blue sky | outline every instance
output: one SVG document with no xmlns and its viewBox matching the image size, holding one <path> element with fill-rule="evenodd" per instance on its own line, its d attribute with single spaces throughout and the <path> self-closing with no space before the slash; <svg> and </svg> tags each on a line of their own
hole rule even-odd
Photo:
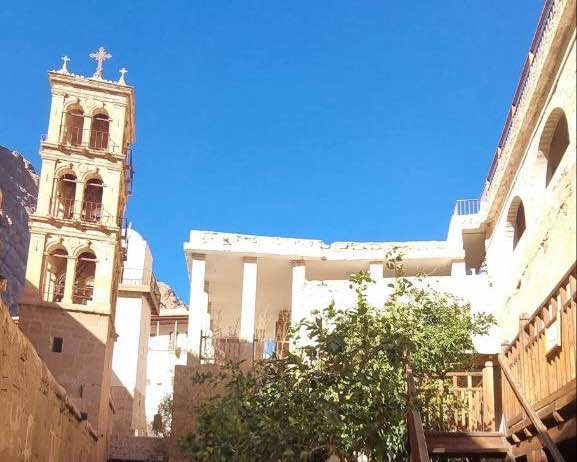
<svg viewBox="0 0 577 462">
<path fill-rule="evenodd" d="M 137 141 L 134 147 L 136 176 L 127 216 L 151 244 L 158 278 L 171 284 L 182 298 L 188 299 L 187 276 L 182 247 L 190 229 L 199 229 L 332 240 L 395 240 L 444 239 L 454 200 L 479 196 L 543 2 L 523 0 L 404 2 L 360 0 L 322 1 L 289 0 L 197 1 L 87 1 L 81 2 L 9 1 L 0 3 L 0 49 L 2 53 L 0 143 L 21 152 L 39 168 L 38 137 L 46 131 L 50 100 L 46 71 L 60 66 L 60 56 L 68 54 L 72 72 L 90 75 L 95 67 L 87 55 L 102 44 L 114 55 L 105 65 L 105 78 L 117 78 L 120 66 L 128 67 L 127 81 L 137 88 Z"/>
</svg>

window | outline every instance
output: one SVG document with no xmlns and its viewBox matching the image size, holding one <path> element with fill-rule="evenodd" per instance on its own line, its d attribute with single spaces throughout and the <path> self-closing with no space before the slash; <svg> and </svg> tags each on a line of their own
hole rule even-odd
<svg viewBox="0 0 577 462">
<path fill-rule="evenodd" d="M 88 305 L 93 299 L 95 273 L 96 271 L 96 256 L 90 251 L 85 251 L 78 258 L 76 269 L 73 291 L 73 303 L 77 304 Z"/>
<path fill-rule="evenodd" d="M 564 155 L 569 145 L 569 134 L 567 120 L 565 115 L 562 109 L 556 108 L 551 113 L 542 133 L 539 148 L 540 151 L 546 159 L 547 163 L 545 184 L 547 187 L 559 166 Z"/>
<path fill-rule="evenodd" d="M 82 143 L 83 134 L 84 114 L 82 108 L 72 108 L 67 111 L 65 115 L 65 121 L 64 142 L 69 145 L 76 146 L 80 146 Z"/>
<path fill-rule="evenodd" d="M 95 149 L 104 150 L 108 149 L 109 127 L 110 121 L 108 115 L 102 113 L 98 113 L 93 116 L 90 137 L 90 147 Z"/>
<path fill-rule="evenodd" d="M 68 254 L 66 250 L 62 248 L 54 249 L 46 258 L 45 265 L 44 292 L 45 300 L 51 302 L 61 302 L 63 298 L 64 294 Z"/>
<path fill-rule="evenodd" d="M 57 186 L 56 209 L 56 216 L 67 219 L 72 219 L 74 216 L 74 208 L 77 178 L 73 173 L 68 173 L 61 176 L 58 180 Z"/>
<path fill-rule="evenodd" d="M 515 249 L 526 229 L 526 219 L 524 205 L 520 197 L 516 196 L 512 201 L 508 212 L 506 229 L 508 238 L 512 244 L 512 248 Z"/>
<path fill-rule="evenodd" d="M 102 207 L 103 183 L 101 179 L 97 178 L 94 178 L 87 181 L 84 193 L 84 200 L 82 204 L 82 220 L 90 222 L 100 222 L 102 217 Z"/>
<path fill-rule="evenodd" d="M 53 337 L 52 342 L 52 352 L 59 353 L 61 353 L 63 349 L 63 338 L 61 337 Z"/>
<path fill-rule="evenodd" d="M 520 202 L 517 211 L 515 222 L 514 233 L 513 244 L 513 248 L 516 248 L 517 245 L 526 228 L 526 223 L 525 218 L 524 207 L 522 202 Z"/>
</svg>

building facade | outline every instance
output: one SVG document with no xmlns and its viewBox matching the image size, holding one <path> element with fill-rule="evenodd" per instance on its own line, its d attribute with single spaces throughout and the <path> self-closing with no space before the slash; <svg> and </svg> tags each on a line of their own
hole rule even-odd
<svg viewBox="0 0 577 462">
<path fill-rule="evenodd" d="M 122 227 L 125 209 L 130 190 L 131 171 L 130 150 L 135 137 L 133 88 L 125 84 L 123 76 L 117 81 L 103 80 L 102 63 L 109 55 L 102 48 L 93 54 L 98 64 L 95 74 L 89 78 L 71 74 L 67 68 L 68 57 L 60 70 L 48 72 L 52 98 L 47 135 L 42 138 L 40 152 L 42 164 L 36 212 L 30 216 L 30 240 L 24 293 L 20 302 L 20 326 L 58 381 L 99 435 L 99 460 L 104 460 L 111 426 L 111 362 L 115 336 L 114 323 L 116 301 L 124 257 Z"/>
<path fill-rule="evenodd" d="M 147 435 L 147 420 L 145 410 L 148 349 L 151 321 L 151 317 L 158 314 L 160 306 L 160 292 L 153 271 L 153 258 L 148 243 L 130 226 L 127 231 L 127 257 L 124 263 L 122 277 L 119 286 L 116 304 L 115 323 L 116 338 L 112 362 L 112 397 L 115 407 L 113 435 L 119 437 Z"/>
</svg>

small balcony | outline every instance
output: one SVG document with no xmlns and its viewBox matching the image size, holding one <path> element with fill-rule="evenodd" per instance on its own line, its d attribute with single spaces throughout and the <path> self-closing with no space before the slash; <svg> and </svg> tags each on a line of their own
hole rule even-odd
<svg viewBox="0 0 577 462">
<path fill-rule="evenodd" d="M 126 155 L 128 151 L 128 146 L 122 146 L 112 140 L 108 131 L 95 129 L 86 129 L 78 126 L 62 124 L 60 128 L 59 143 L 61 145 L 75 148 L 88 149 L 105 153 L 110 153 L 118 155 Z M 48 141 L 47 137 L 43 137 L 41 141 Z"/>
<path fill-rule="evenodd" d="M 140 292 L 145 293 L 152 307 L 153 313 L 159 314 L 160 306 L 160 291 L 157 280 L 154 273 L 145 271 L 141 268 L 123 268 L 123 277 L 120 283 L 119 291 L 136 292 Z"/>
<path fill-rule="evenodd" d="M 90 284 L 75 284 L 73 288 L 73 304 L 89 305 L 93 299 L 94 291 L 94 286 Z"/>
<path fill-rule="evenodd" d="M 70 220 L 78 221 L 86 223 L 99 224 L 110 226 L 114 224 L 114 217 L 103 209 L 102 203 L 89 201 L 76 201 L 72 198 L 64 197 L 60 197 L 56 205 L 52 215 L 55 217 Z"/>
<path fill-rule="evenodd" d="M 457 200 L 454 208 L 453 215 L 458 216 L 465 216 L 474 215 L 479 213 L 481 208 L 481 204 L 479 199 L 466 199 L 464 200 Z"/>
<path fill-rule="evenodd" d="M 289 349 L 289 340 L 283 339 L 259 338 L 255 337 L 252 342 L 242 339 L 237 336 L 232 336 L 212 335 L 205 333 L 201 333 L 201 339 L 199 359 L 202 364 L 223 364 L 229 361 L 237 361 L 243 359 L 250 359 L 253 363 L 260 361 L 281 358 L 285 357 Z"/>
</svg>

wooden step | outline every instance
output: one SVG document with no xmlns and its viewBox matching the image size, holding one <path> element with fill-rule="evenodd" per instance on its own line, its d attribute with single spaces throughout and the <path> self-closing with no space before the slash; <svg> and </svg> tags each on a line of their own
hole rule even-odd
<svg viewBox="0 0 577 462">
<path fill-rule="evenodd" d="M 438 432 L 426 431 L 425 436 L 428 452 L 431 456 L 435 455 L 458 456 L 481 456 L 497 458 L 505 458 L 506 455 L 511 452 L 511 446 L 503 434 L 496 432 Z"/>
</svg>

